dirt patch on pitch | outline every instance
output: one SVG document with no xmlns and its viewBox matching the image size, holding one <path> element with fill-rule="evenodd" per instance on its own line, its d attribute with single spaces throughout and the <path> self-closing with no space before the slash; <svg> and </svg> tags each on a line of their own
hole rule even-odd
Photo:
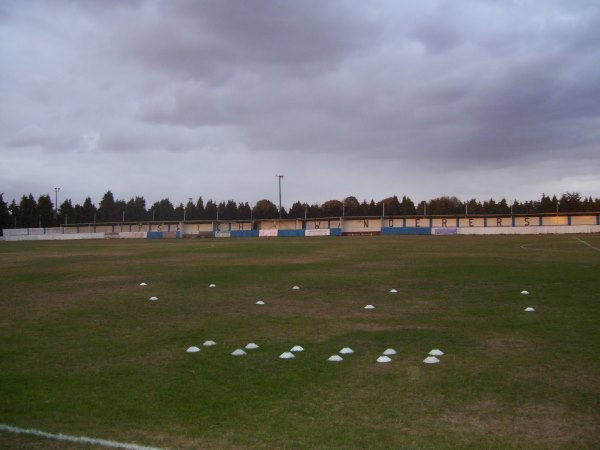
<svg viewBox="0 0 600 450">
<path fill-rule="evenodd" d="M 600 425 L 596 417 L 573 412 L 563 406 L 552 404 L 526 405 L 514 407 L 490 400 L 470 404 L 464 410 L 456 410 L 441 417 L 440 421 L 450 426 L 454 431 L 490 435 L 499 439 L 511 442 L 513 446 L 522 445 L 527 441 L 546 448 L 562 448 L 568 445 L 574 445 L 592 448 L 599 443 L 598 436 Z"/>
</svg>

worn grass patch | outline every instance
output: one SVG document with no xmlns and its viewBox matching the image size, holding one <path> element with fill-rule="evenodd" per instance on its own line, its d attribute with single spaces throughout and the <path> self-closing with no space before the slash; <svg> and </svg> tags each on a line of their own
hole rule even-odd
<svg viewBox="0 0 600 450">
<path fill-rule="evenodd" d="M 579 241 L 561 236 L 436 237 L 387 237 L 1 243 L 0 255 L 0 422 L 21 427 L 171 448 L 551 448 L 600 446 L 600 363 L 596 356 L 600 347 L 600 254 Z M 0 438 L 3 448 L 82 448 L 76 445 L 5 433 Z M 433 347 L 445 351 L 438 366 L 421 363 Z M 277 356 L 298 343 L 306 349 L 292 360 L 282 361 Z M 348 345 L 356 351 L 337 364 L 326 359 Z M 229 353 L 254 341 L 261 347 L 237 359 Z M 374 362 L 390 346 L 399 352 L 388 365 Z M 600 247 L 598 234 L 580 237 L 594 247 Z M 207 338 L 217 341 L 216 347 L 201 347 Z M 184 350 L 194 344 L 202 350 L 190 355 Z M 535 306 L 536 313 L 523 313 L 525 306 Z M 372 303 L 375 310 L 362 309 Z"/>
</svg>

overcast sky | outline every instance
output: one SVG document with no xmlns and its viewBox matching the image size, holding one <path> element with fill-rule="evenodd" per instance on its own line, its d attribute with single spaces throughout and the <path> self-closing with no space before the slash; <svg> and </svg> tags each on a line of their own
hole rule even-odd
<svg viewBox="0 0 600 450">
<path fill-rule="evenodd" d="M 199 197 L 252 203 L 264 198 L 278 202 L 277 174 L 285 175 L 282 183 L 283 205 L 289 208 L 295 200 L 317 203 L 354 195 L 360 200 L 407 195 L 415 202 L 451 194 L 463 199 L 532 200 L 569 191 L 600 198 L 600 2 L 596 0 L 494 0 L 464 1 L 264 0 L 40 1 L 0 0 L 0 189 L 6 201 L 31 193 L 36 197 L 60 187 L 59 204 L 67 197 L 80 204 L 88 194 L 96 204 L 109 188 L 118 200 L 144 195 L 147 205 L 166 197 L 175 204 Z"/>
</svg>

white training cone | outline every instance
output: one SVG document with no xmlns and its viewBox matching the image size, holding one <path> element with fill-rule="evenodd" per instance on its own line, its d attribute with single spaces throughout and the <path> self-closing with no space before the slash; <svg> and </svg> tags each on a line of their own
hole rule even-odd
<svg viewBox="0 0 600 450">
<path fill-rule="evenodd" d="M 364 309 L 375 309 L 375 307 L 373 305 L 369 304 L 365 306 Z"/>
<path fill-rule="evenodd" d="M 215 284 L 211 284 L 210 283 L 209 288 L 214 288 L 217 286 Z"/>
<path fill-rule="evenodd" d="M 435 364 L 440 362 L 440 360 L 434 356 L 429 356 L 423 360 L 424 363 L 429 364 Z"/>
<path fill-rule="evenodd" d="M 532 307 L 528 307 L 523 311 L 529 312 L 533 312 L 536 310 Z"/>
<path fill-rule="evenodd" d="M 246 352 L 244 350 L 240 349 L 237 349 L 231 353 L 231 355 L 236 356 L 241 356 L 246 355 Z"/>
<path fill-rule="evenodd" d="M 195 346 L 191 346 L 185 351 L 188 353 L 193 353 L 200 352 L 200 348 L 199 348 Z"/>
<path fill-rule="evenodd" d="M 341 354 L 351 354 L 355 352 L 350 348 L 348 347 L 343 347 L 339 352 Z"/>
<path fill-rule="evenodd" d="M 300 288 L 300 287 L 296 285 L 297 286 L 293 286 L 292 289 L 293 290 L 299 290 Z"/>
<path fill-rule="evenodd" d="M 328 358 L 328 361 L 337 362 L 342 361 L 343 359 L 341 356 L 337 355 L 333 355 Z"/>
<path fill-rule="evenodd" d="M 391 358 L 390 358 L 387 356 L 380 356 L 377 360 L 378 363 L 387 363 L 391 362 Z"/>
<path fill-rule="evenodd" d="M 147 286 L 147 283 L 143 282 L 139 284 L 141 285 L 139 286 Z"/>
<path fill-rule="evenodd" d="M 154 301 L 158 300 L 158 297 L 153 296 L 149 298 L 150 301 Z"/>
<path fill-rule="evenodd" d="M 395 289 L 393 288 L 388 292 L 392 293 L 396 293 L 399 292 Z"/>
<path fill-rule="evenodd" d="M 281 359 L 290 359 L 295 358 L 294 354 L 290 352 L 284 352 L 278 357 Z"/>
<path fill-rule="evenodd" d="M 526 290 L 524 290 L 520 292 L 522 293 L 520 294 L 525 295 L 529 295 L 529 292 Z"/>
<path fill-rule="evenodd" d="M 255 343 L 251 342 L 253 343 L 249 343 L 244 347 L 247 349 L 256 349 L 260 347 Z"/>
<path fill-rule="evenodd" d="M 444 355 L 444 352 L 439 349 L 432 349 L 428 354 L 431 356 L 440 356 Z"/>
<path fill-rule="evenodd" d="M 294 345 L 290 350 L 290 352 L 300 352 L 304 351 L 304 348 L 298 345 Z"/>
<path fill-rule="evenodd" d="M 203 346 L 212 346 L 216 345 L 216 342 L 212 340 L 208 340 L 203 343 Z"/>
<path fill-rule="evenodd" d="M 261 300 L 259 300 L 255 303 L 258 305 L 265 305 L 265 302 Z"/>
<path fill-rule="evenodd" d="M 383 355 L 389 356 L 397 354 L 396 350 L 392 348 L 387 348 L 383 353 Z"/>
</svg>

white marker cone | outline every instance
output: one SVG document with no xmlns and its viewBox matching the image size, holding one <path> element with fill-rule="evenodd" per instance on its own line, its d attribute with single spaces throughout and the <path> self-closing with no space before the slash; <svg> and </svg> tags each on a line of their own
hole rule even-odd
<svg viewBox="0 0 600 450">
<path fill-rule="evenodd" d="M 150 297 L 149 299 L 150 301 L 154 301 L 158 300 L 158 297 L 152 296 L 154 297 Z"/>
<path fill-rule="evenodd" d="M 294 354 L 290 352 L 284 352 L 278 357 L 281 359 L 290 359 L 295 358 Z"/>
<path fill-rule="evenodd" d="M 364 309 L 375 309 L 375 307 L 373 305 L 369 304 L 365 306 Z"/>
<path fill-rule="evenodd" d="M 379 356 L 377 360 L 378 363 L 387 363 L 391 362 L 391 358 L 390 358 L 387 356 Z"/>
<path fill-rule="evenodd" d="M 520 294 L 525 295 L 529 295 L 529 292 L 526 290 L 524 290 L 520 292 L 522 293 Z"/>
<path fill-rule="evenodd" d="M 440 362 L 440 360 L 434 356 L 429 356 L 423 360 L 424 363 L 429 364 L 435 364 Z"/>
<path fill-rule="evenodd" d="M 348 347 L 343 347 L 339 352 L 341 354 L 351 354 L 355 352 L 350 348 Z"/>
<path fill-rule="evenodd" d="M 290 350 L 290 352 L 300 352 L 304 351 L 304 348 L 298 345 L 294 345 Z"/>
<path fill-rule="evenodd" d="M 328 361 L 337 362 L 342 361 L 343 359 L 341 356 L 337 355 L 333 355 L 328 358 Z"/>
<path fill-rule="evenodd" d="M 532 307 L 528 307 L 523 311 L 529 312 L 533 312 L 536 310 Z"/>
<path fill-rule="evenodd" d="M 209 288 L 214 288 L 217 286 L 215 284 L 211 284 L 210 283 Z"/>
<path fill-rule="evenodd" d="M 387 348 L 383 353 L 383 355 L 389 356 L 397 354 L 396 350 L 392 348 Z"/>
<path fill-rule="evenodd" d="M 147 286 L 147 283 L 143 282 L 139 284 L 141 285 L 139 286 Z"/>
<path fill-rule="evenodd" d="M 432 349 L 429 353 L 430 356 L 440 356 L 444 355 L 444 352 L 439 349 Z"/>
<path fill-rule="evenodd" d="M 396 293 L 399 292 L 395 289 L 393 288 L 388 292 L 392 293 Z"/>
<path fill-rule="evenodd" d="M 203 343 L 204 346 L 212 346 L 216 345 L 216 342 L 212 340 L 208 340 Z"/>
<path fill-rule="evenodd" d="M 258 305 L 265 305 L 265 302 L 261 300 L 259 300 L 255 303 Z"/>
<path fill-rule="evenodd" d="M 191 346 L 185 351 L 188 353 L 193 353 L 200 352 L 200 348 L 199 348 L 195 346 Z"/>
<path fill-rule="evenodd" d="M 246 352 L 244 350 L 240 349 L 237 349 L 231 353 L 231 355 L 236 356 L 241 356 L 246 355 Z"/>
<path fill-rule="evenodd" d="M 300 288 L 300 287 L 296 285 L 297 286 L 293 286 L 292 289 L 293 290 L 299 290 Z"/>
<path fill-rule="evenodd" d="M 244 347 L 247 349 L 256 349 L 260 347 L 255 343 L 249 343 Z"/>
</svg>

